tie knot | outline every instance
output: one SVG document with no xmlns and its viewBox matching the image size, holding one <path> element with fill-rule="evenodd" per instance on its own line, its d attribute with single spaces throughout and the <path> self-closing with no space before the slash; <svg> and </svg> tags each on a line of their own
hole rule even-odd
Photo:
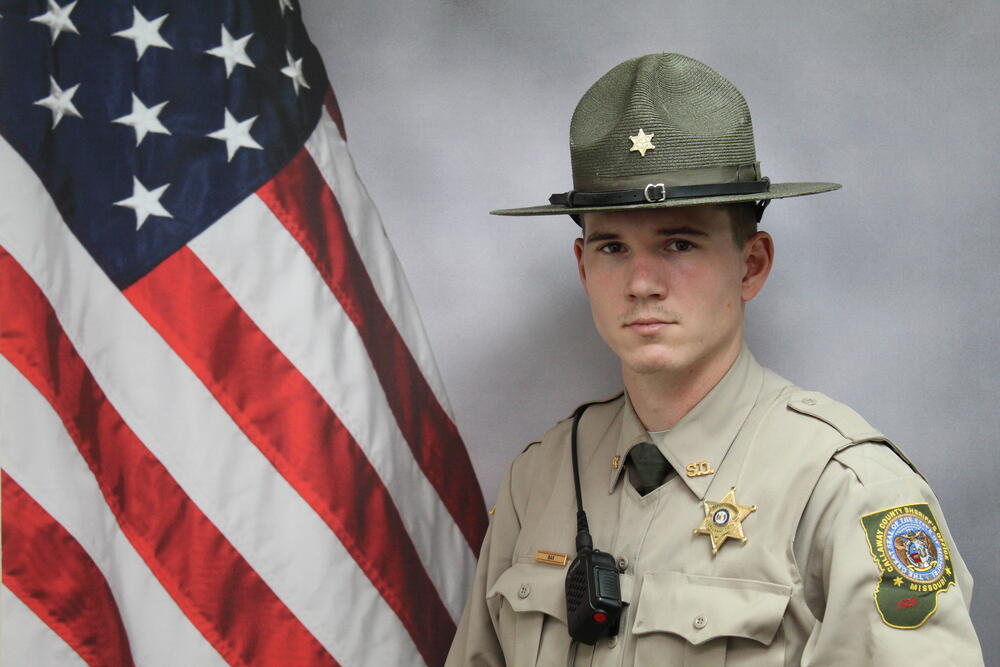
<svg viewBox="0 0 1000 667">
<path fill-rule="evenodd" d="M 664 481 L 671 468 L 666 459 L 657 447 L 650 443 L 640 443 L 631 448 L 628 454 L 628 461 L 634 471 L 633 484 L 641 496 L 643 496 L 659 487 Z"/>
</svg>

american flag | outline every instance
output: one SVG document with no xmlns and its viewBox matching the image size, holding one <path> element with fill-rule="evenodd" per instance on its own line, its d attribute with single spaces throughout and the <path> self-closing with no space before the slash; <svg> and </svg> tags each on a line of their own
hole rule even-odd
<svg viewBox="0 0 1000 667">
<path fill-rule="evenodd" d="M 444 662 L 485 528 L 485 507 L 406 283 L 378 216 L 353 168 L 337 104 L 294 0 L 0 0 L 0 445 L 2 449 L 2 632 L 0 658 L 4 665 L 405 665 Z"/>
</svg>

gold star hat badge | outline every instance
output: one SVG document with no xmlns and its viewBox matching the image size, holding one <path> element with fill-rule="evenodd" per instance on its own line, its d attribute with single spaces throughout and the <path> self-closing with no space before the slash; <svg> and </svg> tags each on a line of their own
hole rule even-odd
<svg viewBox="0 0 1000 667">
<path fill-rule="evenodd" d="M 705 518 L 698 528 L 694 530 L 694 534 L 704 534 L 710 537 L 712 545 L 713 557 L 727 538 L 734 538 L 746 543 L 747 538 L 743 533 L 742 523 L 749 515 L 757 510 L 757 505 L 743 506 L 736 503 L 735 496 L 735 487 L 731 487 L 729 491 L 723 499 L 718 502 L 706 500 L 702 501 L 705 511 Z"/>
<path fill-rule="evenodd" d="M 654 135 L 653 133 L 646 135 L 641 127 L 637 135 L 629 137 L 632 142 L 632 145 L 629 152 L 638 151 L 641 157 L 645 157 L 646 151 L 655 149 L 656 148 L 651 142 L 651 140 Z"/>
</svg>

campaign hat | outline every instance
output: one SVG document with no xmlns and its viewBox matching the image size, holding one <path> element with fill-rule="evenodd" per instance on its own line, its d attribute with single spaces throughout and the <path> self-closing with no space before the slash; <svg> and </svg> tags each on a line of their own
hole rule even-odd
<svg viewBox="0 0 1000 667">
<path fill-rule="evenodd" d="M 518 216 L 546 215 L 747 202 L 759 202 L 760 209 L 773 199 L 808 195 L 837 190 L 840 184 L 827 182 L 800 182 L 772 183 L 762 172 L 756 153 L 750 112 L 744 96 L 730 81 L 700 61 L 674 52 L 641 56 L 619 64 L 603 76 L 582 96 L 570 122 L 570 152 L 574 190 L 552 194 L 547 205 L 495 210 L 492 214 Z"/>
</svg>

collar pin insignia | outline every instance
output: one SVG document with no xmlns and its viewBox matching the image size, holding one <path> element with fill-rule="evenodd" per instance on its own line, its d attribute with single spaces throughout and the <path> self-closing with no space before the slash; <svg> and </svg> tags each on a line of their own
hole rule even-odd
<svg viewBox="0 0 1000 667">
<path fill-rule="evenodd" d="M 637 135 L 629 137 L 632 142 L 632 146 L 629 150 L 629 152 L 638 151 L 641 157 L 645 156 L 646 151 L 655 149 L 656 147 L 650 142 L 655 133 L 645 134 L 643 129 L 640 128 Z"/>
<path fill-rule="evenodd" d="M 616 470 L 618 469 L 620 465 L 621 457 L 620 455 L 614 455 L 611 461 L 611 465 L 612 469 Z"/>
<path fill-rule="evenodd" d="M 734 538 L 746 543 L 747 539 L 743 532 L 742 523 L 749 515 L 757 510 L 757 505 L 747 506 L 739 505 L 735 499 L 735 487 L 731 487 L 729 491 L 723 499 L 718 502 L 706 500 L 702 502 L 705 512 L 705 517 L 699 527 L 694 530 L 694 534 L 704 534 L 710 536 L 713 556 L 717 554 L 718 550 L 727 538 Z"/>
<path fill-rule="evenodd" d="M 715 472 L 712 468 L 710 462 L 705 461 L 696 462 L 690 463 L 685 466 L 686 474 L 689 477 L 697 477 L 711 475 Z"/>
</svg>

